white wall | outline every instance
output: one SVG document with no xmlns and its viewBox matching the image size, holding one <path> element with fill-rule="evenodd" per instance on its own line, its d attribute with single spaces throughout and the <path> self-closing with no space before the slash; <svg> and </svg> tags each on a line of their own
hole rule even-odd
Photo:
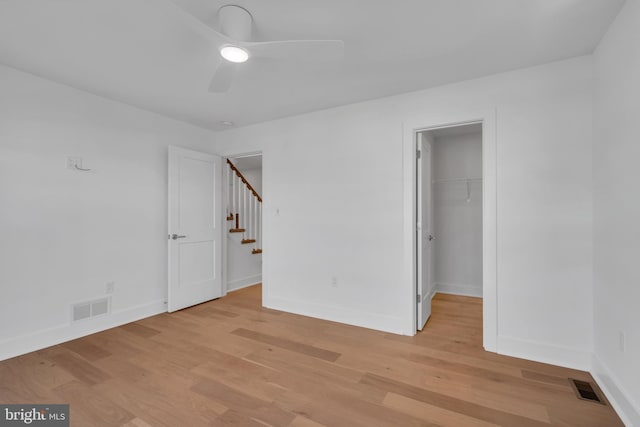
<svg viewBox="0 0 640 427">
<path fill-rule="evenodd" d="M 66 87 L 5 67 L 0 67 L 0 262 L 0 359 L 165 310 L 167 273 L 167 146 L 172 144 L 203 151 L 211 151 L 213 136 L 211 132 Z M 105 295 L 105 283 L 115 281 L 111 316 L 70 325 L 70 304 Z M 66 169 L 66 156 L 83 156 L 85 167 L 93 169 L 93 173 L 78 173 Z"/>
<path fill-rule="evenodd" d="M 584 57 L 408 94 L 321 111 L 221 133 L 218 147 L 224 153 L 263 151 L 264 217 L 265 224 L 263 265 L 264 301 L 266 306 L 398 333 L 412 333 L 405 327 L 410 323 L 403 283 L 403 122 L 474 108 L 497 108 L 498 220 L 498 349 L 502 352 L 575 367 L 588 367 L 592 345 L 592 242 L 591 145 L 592 101 L 592 57 Z"/>
<path fill-rule="evenodd" d="M 454 135 L 437 137 L 433 146 L 434 211 L 435 261 L 434 267 L 436 288 L 439 292 L 473 296 L 482 296 L 482 181 L 469 181 L 470 200 L 467 201 L 467 182 L 449 182 L 440 180 L 468 178 L 482 178 L 482 133 L 471 133 L 461 135 Z"/>
<path fill-rule="evenodd" d="M 619 411 L 625 414 L 628 425 L 640 426 L 640 271 L 637 266 L 640 255 L 640 203 L 638 187 L 640 183 L 640 126 L 640 39 L 637 32 L 640 27 L 640 2 L 628 0 L 595 52 L 594 177 L 594 215 L 595 349 L 597 374 L 616 399 Z M 620 332 L 625 334 L 626 350 L 621 351 Z"/>
<path fill-rule="evenodd" d="M 232 291 L 262 282 L 262 254 L 252 254 L 253 244 L 241 244 L 243 233 L 227 233 L 227 291 Z"/>
</svg>

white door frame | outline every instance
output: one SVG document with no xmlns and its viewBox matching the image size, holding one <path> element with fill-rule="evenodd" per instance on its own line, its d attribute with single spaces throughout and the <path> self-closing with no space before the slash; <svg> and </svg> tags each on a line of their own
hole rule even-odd
<svg viewBox="0 0 640 427">
<path fill-rule="evenodd" d="M 228 267 L 228 231 L 227 222 L 225 218 L 225 226 L 223 227 L 222 252 L 222 260 L 223 296 L 227 295 L 228 291 Z M 262 159 L 263 170 L 262 174 L 264 177 L 264 156 L 262 151 L 248 151 L 250 152 L 245 152 L 222 155 L 224 165 L 224 169 L 226 172 L 226 160 L 234 158 L 261 155 Z M 222 214 L 226 219 L 226 205 L 228 198 L 229 183 L 227 180 L 227 174 L 223 172 L 223 177 L 222 181 L 223 185 L 223 190 L 222 195 L 224 202 L 222 207 L 223 211 Z M 264 254 L 263 252 L 262 277 L 262 286 L 263 302 L 266 288 L 264 281 Z M 262 244 L 264 250 L 264 232 Z M 262 196 L 264 202 L 264 187 Z M 263 220 L 261 225 L 261 226 L 265 225 Z M 264 204 L 263 206 L 263 213 L 264 211 Z"/>
<path fill-rule="evenodd" d="M 404 269 L 403 286 L 407 297 L 406 302 L 407 306 L 406 313 L 410 313 L 407 318 L 406 335 L 415 335 L 417 322 L 416 279 L 417 256 L 416 245 L 416 233 L 417 173 L 416 169 L 417 133 L 431 129 L 456 126 L 481 121 L 483 126 L 482 139 L 483 216 L 483 345 L 485 350 L 497 353 L 497 321 L 498 317 L 497 296 L 497 155 L 496 109 L 485 109 L 454 113 L 442 113 L 435 117 L 407 119 L 403 124 L 403 225 Z"/>
</svg>

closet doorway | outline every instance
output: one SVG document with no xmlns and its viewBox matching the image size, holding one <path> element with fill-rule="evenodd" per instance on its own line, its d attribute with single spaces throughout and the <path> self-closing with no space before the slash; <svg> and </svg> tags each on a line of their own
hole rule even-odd
<svg viewBox="0 0 640 427">
<path fill-rule="evenodd" d="M 499 285 L 497 279 L 498 264 L 497 239 L 498 235 L 497 206 L 498 193 L 497 184 L 497 108 L 457 108 L 453 110 L 409 118 L 403 124 L 403 226 L 404 270 L 403 287 L 406 293 L 406 335 L 415 335 L 421 324 L 418 317 L 419 302 L 431 303 L 430 298 L 422 298 L 421 289 L 425 282 L 417 282 L 418 267 L 422 262 L 422 258 L 417 256 L 419 241 L 422 246 L 422 235 L 418 236 L 417 228 L 418 222 L 417 159 L 418 143 L 424 132 L 473 124 L 481 124 L 482 128 L 482 270 L 482 338 L 484 350 L 497 353 L 498 347 L 498 295 Z M 438 236 L 434 236 L 434 243 L 438 242 Z M 435 288 L 426 289 L 433 293 Z"/>
<path fill-rule="evenodd" d="M 474 122 L 416 132 L 416 236 L 415 240 L 417 301 L 416 330 L 423 330 L 431 314 L 431 301 L 436 293 L 478 297 L 483 297 L 483 123 Z"/>
</svg>

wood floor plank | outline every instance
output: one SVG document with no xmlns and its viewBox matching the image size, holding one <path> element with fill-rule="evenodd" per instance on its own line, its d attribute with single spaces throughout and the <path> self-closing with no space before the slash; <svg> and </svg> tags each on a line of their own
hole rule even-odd
<svg viewBox="0 0 640 427">
<path fill-rule="evenodd" d="M 127 423 L 136 417 L 121 406 L 116 404 L 103 394 L 98 393 L 94 393 L 93 389 L 88 385 L 79 381 L 73 381 L 57 387 L 53 390 L 62 400 L 70 405 L 70 419 L 74 420 L 74 424 L 78 424 L 76 420 L 79 419 L 85 420 L 90 425 L 99 426 L 104 425 L 119 426 Z"/>
<path fill-rule="evenodd" d="M 74 376 L 37 352 L 14 358 L 0 364 L 0 401 L 7 404 L 12 403 L 37 402 L 64 403 L 56 399 L 52 389 L 61 385 L 75 380 Z"/>
<path fill-rule="evenodd" d="M 507 384 L 494 384 L 482 378 L 473 378 L 441 370 L 425 368 L 413 363 L 408 363 L 401 359 L 395 360 L 381 357 L 377 355 L 373 357 L 366 354 L 360 354 L 342 358 L 339 363 L 354 367 L 360 366 L 367 371 L 366 375 L 375 375 L 386 378 L 392 378 L 400 383 L 428 392 L 434 392 L 450 398 L 460 400 L 489 409 L 518 415 L 543 422 L 549 422 L 548 413 L 544 404 L 531 399 L 523 399 L 517 394 L 512 393 L 514 389 Z M 378 359 L 383 359 L 381 365 Z"/>
<path fill-rule="evenodd" d="M 298 353 L 282 349 L 274 349 L 259 352 L 249 355 L 247 359 L 268 367 L 277 371 L 277 375 L 270 375 L 268 381 L 284 390 L 308 396 L 315 400 L 323 400 L 328 393 L 339 397 L 343 400 L 354 398 L 377 404 L 381 403 L 385 393 L 360 383 L 362 375 L 361 371 L 343 367 L 317 359 L 306 357 Z"/>
<path fill-rule="evenodd" d="M 111 355 L 111 353 L 105 349 L 95 345 L 90 342 L 91 341 L 81 339 L 77 339 L 61 344 L 61 346 L 81 356 L 85 359 L 92 362 Z"/>
<path fill-rule="evenodd" d="M 335 352 L 289 340 L 241 328 L 232 331 L 233 334 L 279 347 L 294 351 L 313 357 L 333 362 L 339 358 L 340 354 Z"/>
<path fill-rule="evenodd" d="M 130 333 L 134 334 L 143 338 L 149 338 L 160 333 L 160 331 L 135 322 L 120 326 L 120 328 Z"/>
<path fill-rule="evenodd" d="M 365 374 L 362 380 L 363 383 L 377 387 L 392 393 L 398 394 L 406 397 L 451 411 L 460 413 L 475 418 L 499 425 L 529 427 L 547 427 L 550 423 L 540 421 L 514 414 L 493 409 L 464 400 L 451 397 L 443 394 L 437 393 L 403 383 L 374 374 Z"/>
<path fill-rule="evenodd" d="M 485 352 L 482 347 L 482 299 L 438 294 L 433 299 L 432 317 L 425 329 L 411 338 L 262 308 L 260 285 L 230 293 L 226 297 L 173 313 L 161 314 L 49 348 L 0 362 L 0 401 L 4 403 L 71 403 L 72 426 L 167 427 L 184 426 L 377 427 L 488 427 L 493 426 L 516 427 L 622 427 L 622 423 L 611 407 L 577 399 L 569 386 L 568 377 L 593 381 L 589 373 Z"/>
<path fill-rule="evenodd" d="M 544 373 L 550 375 L 571 377 L 587 381 L 593 380 L 588 373 L 572 369 L 506 356 L 484 351 L 480 344 L 471 344 L 458 338 L 455 334 L 449 337 L 430 334 L 426 329 L 415 336 L 411 337 L 392 334 L 387 334 L 384 338 L 391 341 L 403 343 L 421 348 L 458 355 L 463 355 L 467 357 L 498 363 L 508 367 L 514 367 L 520 369 L 527 369 L 534 372 Z M 481 309 L 478 312 L 479 321 L 481 318 Z M 477 325 L 480 329 L 481 324 Z"/>
<path fill-rule="evenodd" d="M 290 423 L 289 427 L 328 427 L 324 425 L 316 422 L 308 418 L 300 416 L 298 416 Z"/>
<path fill-rule="evenodd" d="M 139 418 L 135 418 L 133 419 L 127 423 L 122 425 L 122 427 L 153 427 L 152 425 L 143 420 Z"/>
<path fill-rule="evenodd" d="M 537 381 L 548 384 L 552 384 L 558 386 L 564 387 L 570 389 L 571 387 L 568 378 L 550 375 L 545 374 L 528 370 L 526 369 L 521 370 L 523 378 L 527 379 Z"/>
<path fill-rule="evenodd" d="M 288 424 L 295 418 L 296 415 L 282 409 L 271 402 L 256 398 L 244 393 L 242 393 L 217 381 L 209 379 L 201 379 L 191 387 L 191 390 L 210 399 L 221 402 L 232 410 L 242 413 L 245 417 L 275 426 L 284 426 Z"/>
<path fill-rule="evenodd" d="M 214 420 L 229 409 L 220 403 L 209 400 L 196 393 L 187 393 L 188 388 L 193 384 L 193 380 L 171 377 L 169 382 L 167 378 L 159 374 L 135 383 L 131 383 L 120 378 L 114 379 L 93 387 L 94 392 L 106 396 L 112 401 L 155 427 L 162 427 L 212 425 Z"/>
<path fill-rule="evenodd" d="M 438 427 L 436 424 L 416 418 L 409 414 L 359 399 L 340 393 L 335 393 L 326 389 L 324 393 L 318 393 L 319 389 L 316 385 L 311 393 L 289 392 L 277 398 L 277 404 L 291 412 L 312 420 L 317 423 L 328 426 L 367 427 L 371 426 Z"/>
<path fill-rule="evenodd" d="M 207 362 L 192 369 L 191 372 L 201 377 L 210 378 L 249 396 L 266 401 L 272 401 L 275 397 L 284 392 L 283 388 L 273 381 L 277 377 L 278 371 L 250 360 L 227 355 Z"/>
<path fill-rule="evenodd" d="M 135 382 L 146 378 L 153 374 L 152 372 L 144 367 L 140 364 L 133 363 L 128 360 L 113 356 L 112 356 L 94 361 L 94 365 L 111 377 L 117 377 L 129 382 Z"/>
<path fill-rule="evenodd" d="M 442 427 L 457 427 L 461 426 L 474 427 L 496 427 L 498 424 L 491 423 L 460 413 L 441 408 L 441 407 L 428 404 L 424 402 L 415 400 L 395 393 L 388 393 L 383 402 L 384 405 L 412 415 L 427 421 L 433 422 Z"/>
<path fill-rule="evenodd" d="M 114 328 L 82 338 L 82 340 L 90 344 L 103 349 L 120 358 L 125 359 L 136 356 L 142 353 L 151 352 L 153 351 L 139 342 L 135 341 L 123 340 L 121 336 L 124 333 L 118 328 Z M 126 338 L 130 339 L 131 337 L 128 333 Z"/>
<path fill-rule="evenodd" d="M 89 362 L 72 352 L 62 348 L 63 347 L 56 346 L 42 352 L 47 358 L 66 371 L 79 381 L 89 385 L 93 385 L 104 381 L 110 378 L 108 374 Z"/>
<path fill-rule="evenodd" d="M 276 398 L 276 402 L 293 412 L 327 425 L 343 425 L 349 413 L 359 413 L 359 421 L 366 425 L 377 425 L 428 426 L 433 425 L 423 420 L 381 405 L 384 394 L 359 382 L 363 374 L 356 370 L 349 369 L 283 349 L 272 349 L 247 356 L 252 360 L 256 360 L 279 371 L 279 375 L 271 379 L 287 391 Z M 332 409 L 327 410 L 327 405 Z M 316 404 L 322 402 L 321 406 Z"/>
<path fill-rule="evenodd" d="M 203 317 L 222 318 L 238 318 L 240 314 L 229 311 L 213 307 L 207 304 L 202 304 L 197 306 L 196 306 L 189 309 L 189 314 Z"/>
<path fill-rule="evenodd" d="M 532 400 L 545 402 L 554 401 L 560 397 L 568 397 L 565 395 L 573 393 L 565 379 L 566 386 L 562 388 L 558 388 L 556 383 L 549 387 L 549 383 L 544 383 L 535 381 L 531 381 L 523 377 L 515 377 L 479 367 L 470 366 L 450 361 L 433 358 L 429 356 L 412 354 L 407 359 L 430 367 L 434 369 L 446 371 L 481 379 L 488 383 L 492 383 L 497 385 L 507 392 L 511 394 L 525 391 L 532 396 Z"/>
<path fill-rule="evenodd" d="M 222 415 L 215 420 L 215 426 L 232 426 L 255 427 L 273 427 L 273 425 L 265 423 L 257 419 L 248 416 L 239 411 L 234 410 L 230 409 Z"/>
</svg>

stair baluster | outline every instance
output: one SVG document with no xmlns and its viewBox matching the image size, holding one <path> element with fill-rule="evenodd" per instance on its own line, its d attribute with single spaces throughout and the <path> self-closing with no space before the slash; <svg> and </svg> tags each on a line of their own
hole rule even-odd
<svg viewBox="0 0 640 427">
<path fill-rule="evenodd" d="M 247 216 L 247 190 L 246 186 L 243 186 L 242 189 L 242 228 L 247 229 L 247 220 L 246 222 Z"/>
<path fill-rule="evenodd" d="M 239 214 L 241 210 L 241 205 L 242 201 L 241 197 L 242 193 L 242 183 L 239 176 L 237 176 L 237 172 L 236 171 L 236 176 L 238 195 L 237 193 L 238 200 L 238 204 L 236 212 Z"/>
<path fill-rule="evenodd" d="M 248 209 L 249 213 L 247 217 L 248 222 L 247 227 L 248 231 L 247 233 L 247 237 L 250 241 L 252 238 L 252 236 L 255 230 L 254 229 L 254 225 L 252 213 L 252 209 L 254 202 L 254 197 L 250 194 L 249 198 Z"/>
<path fill-rule="evenodd" d="M 228 186 L 227 190 L 228 190 L 230 201 L 230 205 L 229 209 L 228 218 L 226 219 L 232 219 L 235 208 L 234 182 L 234 177 L 229 167 L 228 172 L 228 181 L 227 179 Z"/>
<path fill-rule="evenodd" d="M 256 247 L 257 241 L 257 231 L 259 228 L 258 229 L 257 210 L 258 206 L 257 199 L 254 199 L 253 216 L 254 222 L 254 226 L 253 237 L 252 237 L 256 243 L 254 244 L 254 248 Z"/>
<path fill-rule="evenodd" d="M 226 218 L 228 218 L 231 211 L 231 207 L 232 205 L 230 200 L 231 196 L 231 192 L 227 191 L 227 198 L 226 202 L 227 206 L 226 213 Z M 230 175 L 230 171 L 227 167 L 226 174 L 226 179 L 227 187 L 228 187 Z M 229 188 L 226 189 L 229 190 Z"/>
</svg>

